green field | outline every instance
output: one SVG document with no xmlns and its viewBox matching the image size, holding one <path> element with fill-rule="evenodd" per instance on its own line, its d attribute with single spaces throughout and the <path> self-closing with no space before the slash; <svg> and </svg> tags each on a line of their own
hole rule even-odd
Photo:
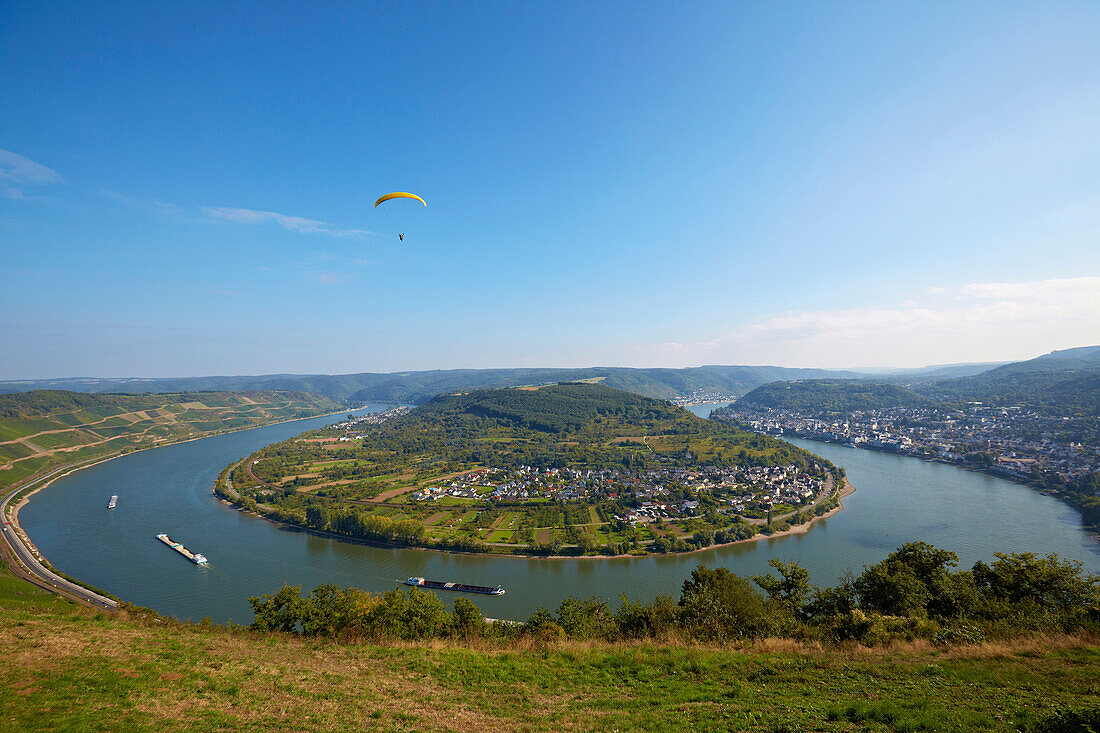
<svg viewBox="0 0 1100 733">
<path fill-rule="evenodd" d="M 318 395 L 272 392 L 178 394 L 105 395 L 45 391 L 0 395 L 0 487 L 12 485 L 41 471 L 57 466 L 223 431 L 335 411 L 340 405 Z"/>
</svg>

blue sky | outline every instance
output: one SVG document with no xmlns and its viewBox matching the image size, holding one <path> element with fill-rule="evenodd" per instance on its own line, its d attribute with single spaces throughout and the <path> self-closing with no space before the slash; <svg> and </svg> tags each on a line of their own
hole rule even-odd
<svg viewBox="0 0 1100 733">
<path fill-rule="evenodd" d="M 745 364 L 846 367 L 1012 359 L 1100 341 L 1100 6 L 1093 3 L 752 4 L 748 3 L 195 3 L 7 3 L 0 12 L 0 379 L 81 375 L 120 376 L 382 371 L 458 367 Z M 430 206 L 397 201 L 372 210 L 376 196 L 396 189 L 418 192 Z"/>
</svg>

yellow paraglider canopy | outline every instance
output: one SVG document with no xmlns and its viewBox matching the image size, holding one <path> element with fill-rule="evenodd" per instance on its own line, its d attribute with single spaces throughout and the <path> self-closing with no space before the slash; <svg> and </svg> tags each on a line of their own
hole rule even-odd
<svg viewBox="0 0 1100 733">
<path fill-rule="evenodd" d="M 426 202 L 419 196 L 415 194 L 404 192 L 393 192 L 382 196 L 375 203 L 374 207 L 377 208 L 379 204 L 388 200 L 398 198 L 406 198 L 418 200 L 425 206 L 427 206 Z"/>
</svg>

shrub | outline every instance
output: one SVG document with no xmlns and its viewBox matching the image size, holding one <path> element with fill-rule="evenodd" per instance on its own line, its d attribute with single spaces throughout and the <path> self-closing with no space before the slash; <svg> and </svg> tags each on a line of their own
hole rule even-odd
<svg viewBox="0 0 1100 733">
<path fill-rule="evenodd" d="M 647 604 L 628 600 L 623 594 L 621 606 L 615 614 L 615 621 L 620 637 L 635 639 L 659 637 L 678 627 L 679 609 L 670 596 L 660 595 L 651 603 Z"/>
</svg>

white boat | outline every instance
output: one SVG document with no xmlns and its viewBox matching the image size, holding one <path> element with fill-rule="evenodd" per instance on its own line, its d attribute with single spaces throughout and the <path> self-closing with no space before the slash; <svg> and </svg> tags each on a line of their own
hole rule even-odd
<svg viewBox="0 0 1100 733">
<path fill-rule="evenodd" d="M 112 495 L 112 496 L 107 507 L 108 509 L 112 509 L 116 508 L 118 497 L 117 495 Z"/>
</svg>

